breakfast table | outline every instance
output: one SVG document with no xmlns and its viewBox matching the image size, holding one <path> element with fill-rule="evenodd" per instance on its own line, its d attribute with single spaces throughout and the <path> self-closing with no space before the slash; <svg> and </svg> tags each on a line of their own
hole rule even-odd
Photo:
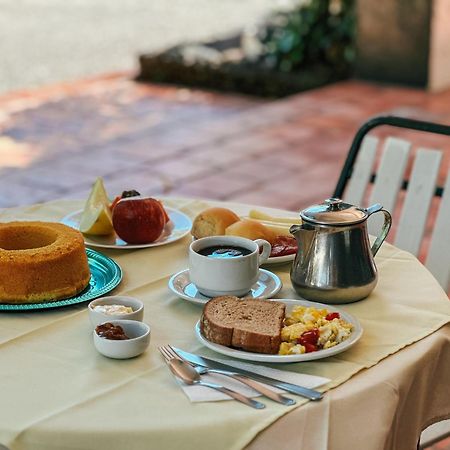
<svg viewBox="0 0 450 450">
<path fill-rule="evenodd" d="M 190 235 L 177 241 L 160 247 L 129 250 L 100 249 L 122 267 L 123 281 L 112 293 L 137 297 L 145 304 L 144 321 L 151 326 L 151 342 L 146 352 L 133 359 L 113 360 L 99 354 L 94 347 L 86 303 L 60 308 L 20 312 L 0 311 L 0 443 L 11 450 L 94 449 L 122 450 L 159 449 L 288 449 L 341 450 L 345 448 L 408 450 L 415 448 L 422 429 L 434 422 L 450 416 L 450 305 L 446 294 L 425 267 L 412 255 L 385 242 L 375 259 L 379 273 L 378 285 L 367 299 L 338 307 L 358 318 L 364 330 L 361 340 L 349 350 L 329 358 L 306 362 L 276 365 L 277 369 L 326 377 L 332 381 L 318 389 L 325 393 L 322 401 L 314 402 L 295 396 L 298 404 L 289 407 L 264 399 L 267 406 L 264 410 L 255 410 L 233 401 L 191 403 L 177 384 L 157 350 L 158 346 L 166 344 L 213 358 L 216 354 L 196 341 L 193 329 L 201 313 L 201 307 L 175 296 L 167 287 L 169 276 L 186 268 Z M 68 214 L 83 207 L 82 201 L 62 200 L 38 205 L 1 210 L 0 221 L 21 220 L 59 221 Z M 185 199 L 165 199 L 164 203 L 193 217 L 208 206 L 221 204 L 244 216 L 250 207 L 245 205 Z M 291 285 L 289 275 L 290 265 L 266 266 L 281 278 L 284 286 L 275 298 L 299 299 Z M 270 213 L 295 217 L 295 213 L 264 209 Z"/>
</svg>

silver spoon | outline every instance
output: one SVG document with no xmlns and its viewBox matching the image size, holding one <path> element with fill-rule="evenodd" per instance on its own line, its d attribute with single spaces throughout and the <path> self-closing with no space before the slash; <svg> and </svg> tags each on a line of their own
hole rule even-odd
<svg viewBox="0 0 450 450">
<path fill-rule="evenodd" d="M 264 385 L 244 375 L 231 371 L 214 369 L 198 365 L 188 361 L 175 351 L 173 347 L 169 345 L 163 346 L 164 350 L 164 354 L 167 354 L 168 359 L 176 358 L 181 360 L 194 367 L 197 372 L 201 375 L 209 373 L 214 373 L 223 375 L 235 379 L 244 384 L 245 384 L 263 395 L 279 403 L 289 406 L 295 404 L 295 400 L 275 392 Z"/>
<path fill-rule="evenodd" d="M 193 385 L 196 384 L 214 389 L 224 393 L 234 399 L 254 408 L 259 409 L 265 408 L 265 404 L 247 397 L 237 392 L 220 385 L 202 381 L 198 372 L 191 366 L 183 361 L 174 358 L 169 361 L 168 362 L 169 367 L 175 376 L 179 378 L 187 384 Z"/>
<path fill-rule="evenodd" d="M 215 369 L 211 369 L 204 367 L 198 366 L 194 366 L 195 369 L 200 375 L 210 373 L 214 373 L 219 374 L 233 378 L 250 387 L 258 392 L 274 401 L 284 405 L 289 406 L 293 405 L 297 402 L 293 399 L 285 396 L 273 391 L 262 384 L 247 377 L 231 371 L 227 371 Z"/>
</svg>

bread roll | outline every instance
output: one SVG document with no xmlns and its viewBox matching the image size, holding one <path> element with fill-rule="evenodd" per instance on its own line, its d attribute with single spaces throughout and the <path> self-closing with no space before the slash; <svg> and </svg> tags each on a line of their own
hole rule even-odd
<svg viewBox="0 0 450 450">
<path fill-rule="evenodd" d="M 198 214 L 194 220 L 191 232 L 192 235 L 197 239 L 205 237 L 220 235 L 224 235 L 227 227 L 236 222 L 239 221 L 239 216 L 229 209 L 217 207 L 213 207 L 205 210 Z"/>
<path fill-rule="evenodd" d="M 226 235 L 237 236 L 247 238 L 252 240 L 259 239 L 264 239 L 272 243 L 276 240 L 276 234 L 272 230 L 265 226 L 261 223 L 257 221 L 249 219 L 242 219 L 226 228 L 225 233 Z"/>
</svg>

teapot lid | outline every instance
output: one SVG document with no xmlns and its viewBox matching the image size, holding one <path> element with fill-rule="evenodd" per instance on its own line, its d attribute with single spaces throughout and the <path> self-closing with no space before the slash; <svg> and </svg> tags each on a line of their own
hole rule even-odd
<svg viewBox="0 0 450 450">
<path fill-rule="evenodd" d="M 306 221 L 312 223 L 324 225 L 340 225 L 344 226 L 362 222 L 362 221 L 366 220 L 369 215 L 366 210 L 362 209 L 350 204 L 344 203 L 341 199 L 335 198 L 326 199 L 322 204 L 311 206 L 300 212 L 301 218 Z"/>
</svg>

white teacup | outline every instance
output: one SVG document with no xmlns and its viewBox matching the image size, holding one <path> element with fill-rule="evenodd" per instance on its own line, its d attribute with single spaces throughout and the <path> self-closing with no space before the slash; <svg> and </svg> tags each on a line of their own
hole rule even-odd
<svg viewBox="0 0 450 450">
<path fill-rule="evenodd" d="M 191 243 L 189 250 L 189 271 L 190 279 L 201 293 L 210 297 L 225 295 L 231 295 L 242 296 L 249 292 L 259 275 L 259 266 L 267 260 L 271 251 L 270 243 L 261 239 L 253 240 L 232 236 L 214 236 L 200 239 Z M 244 255 L 222 258 L 203 255 L 198 253 L 206 248 L 219 247 L 237 247 L 245 250 Z M 259 253 L 261 246 L 263 251 Z"/>
</svg>

